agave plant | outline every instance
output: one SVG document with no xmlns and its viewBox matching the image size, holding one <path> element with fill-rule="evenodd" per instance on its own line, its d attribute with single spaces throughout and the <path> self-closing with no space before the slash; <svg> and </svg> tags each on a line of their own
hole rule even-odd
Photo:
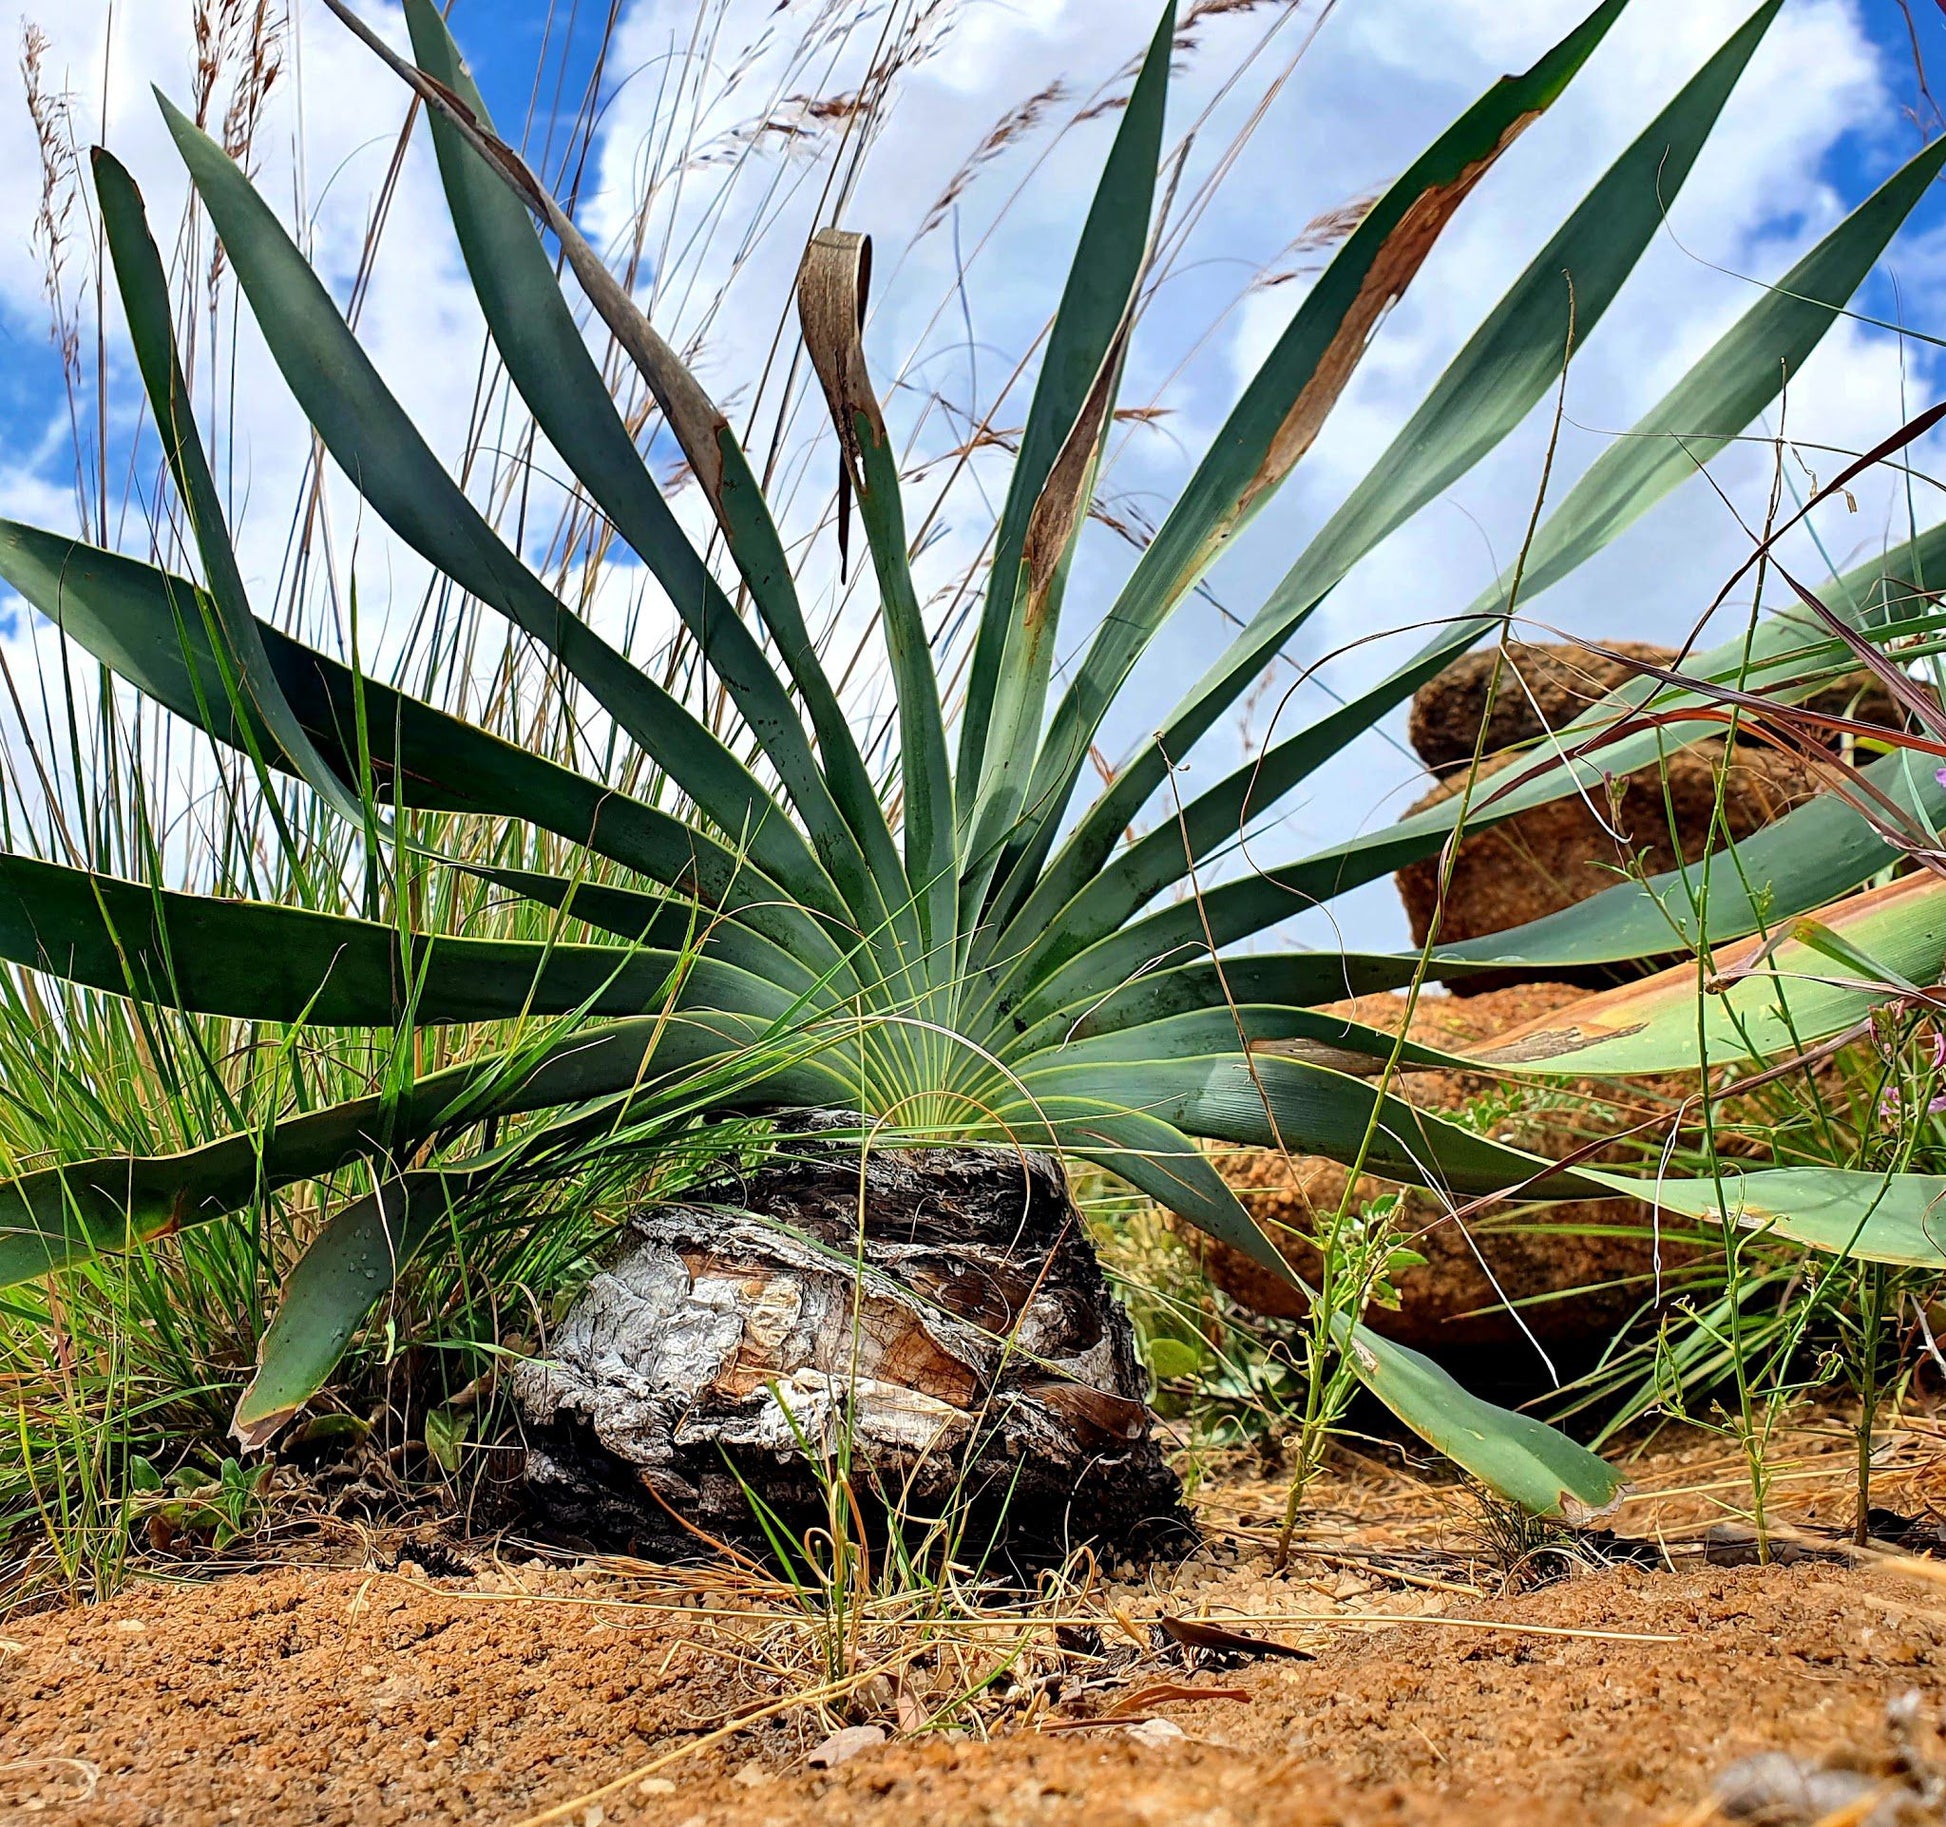
<svg viewBox="0 0 1946 1827">
<path fill-rule="evenodd" d="M 1628 884 L 1518 932 L 1420 955 L 1234 949 L 1288 917 L 1447 843 L 1465 801 L 1318 853 L 1206 887 L 1247 828 L 1453 658 L 1605 545 L 1747 427 L 1809 355 L 1946 159 L 1946 141 L 1921 152 L 1784 274 L 1540 525 L 1520 564 L 1395 673 L 1123 841 L 1181 761 L 1355 564 L 1521 423 L 1613 304 L 1778 8 L 1762 4 L 1592 187 L 1256 614 L 1090 804 L 1078 798 L 1091 748 L 1137 661 L 1217 556 L 1262 512 L 1314 439 L 1374 329 L 1485 171 L 1579 71 L 1626 3 L 1607 0 L 1524 74 L 1495 83 L 1388 188 L 1307 292 L 1050 705 L 1060 610 L 1143 296 L 1175 18 L 1166 6 L 1123 112 L 1056 310 L 1003 508 L 955 740 L 913 578 L 898 466 L 860 338 L 869 247 L 837 228 L 813 236 L 799 278 L 802 331 L 838 433 L 842 526 L 854 502 L 874 568 L 900 741 L 892 778 L 875 777 L 821 659 L 775 519 L 729 422 L 492 123 L 433 0 L 405 0 L 416 66 L 328 0 L 425 102 L 453 223 L 499 360 L 573 478 L 666 591 L 751 740 L 754 766 L 548 590 L 434 458 L 274 213 L 220 148 L 164 102 L 171 131 L 265 340 L 321 442 L 378 516 L 458 590 L 505 616 L 682 791 L 682 817 L 370 679 L 252 615 L 174 351 L 165 277 L 129 174 L 98 152 L 95 183 L 131 336 L 203 572 L 199 583 L 45 531 L 0 524 L 0 575 L 118 675 L 256 765 L 299 777 L 381 849 L 449 868 L 459 821 L 517 822 L 579 848 L 588 867 L 562 874 L 465 864 L 584 933 L 534 942 L 435 936 L 394 921 L 187 895 L 22 856 L 0 859 L 0 952 L 17 963 L 129 997 L 270 1023 L 360 1028 L 521 1020 L 537 1026 L 459 1066 L 167 1157 L 69 1161 L 5 1184 L 0 1285 L 231 1213 L 274 1190 L 368 1162 L 376 1190 L 330 1215 L 290 1279 L 236 1427 L 259 1445 L 325 1381 L 340 1350 L 456 1197 L 522 1155 L 654 1109 L 856 1108 L 893 1136 L 1033 1145 L 1102 1165 L 1279 1274 L 1291 1273 L 1206 1156 L 1205 1141 L 1321 1152 L 1464 1200 L 1516 1190 L 1550 1201 L 1630 1190 L 1719 1211 L 1722 1184 L 1658 1188 L 1544 1160 L 1414 1110 L 1387 1091 L 1391 1071 L 1444 1057 L 1318 1010 L 1336 997 L 1489 968 L 1549 969 L 1691 949 L 1694 874 Z M 1699 1030 L 1695 970 L 1618 992 L 1630 1005 L 1485 1054 L 1508 1071 L 1668 1069 L 1840 1033 L 1889 989 L 1880 978 L 1803 968 L 1830 922 L 1754 956 Z M 1854 662 L 1802 608 L 1611 702 L 1470 821 L 1483 826 L 1709 732 L 1683 715 L 1755 680 L 1781 702 Z M 1471 1397 L 1427 1359 L 1346 1324 L 1359 1375 L 1402 1419 L 1476 1475 L 1539 1513 L 1583 1517 L 1615 1500 L 1613 1469 L 1558 1433 Z M 1892 856 L 1873 809 L 1852 796 L 1810 804 L 1721 864 L 1703 932 L 1721 942 L 1855 888 Z M 648 387 L 712 514 L 735 578 L 719 581 L 667 505 L 590 352 L 537 222 Z M 1943 530 L 1825 587 L 1837 617 L 1877 639 L 1911 631 L 1908 584 L 1946 559 Z M 1930 982 L 1946 940 L 1925 887 L 1865 906 L 1852 949 Z M 1877 764 L 1869 790 L 1930 825 L 1946 798 L 1927 772 Z M 1830 1187 L 1771 1199 L 1814 1242 L 1833 1243 Z"/>
</svg>

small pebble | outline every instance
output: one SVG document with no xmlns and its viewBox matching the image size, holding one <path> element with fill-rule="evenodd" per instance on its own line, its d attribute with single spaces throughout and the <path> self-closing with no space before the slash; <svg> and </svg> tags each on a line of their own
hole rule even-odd
<svg viewBox="0 0 1946 1827">
<path fill-rule="evenodd" d="M 1846 1821 L 1856 1820 L 1860 1827 L 1890 1827 L 1902 1818 L 1902 1805 L 1910 1792 L 1885 1793 L 1885 1786 L 1859 1771 L 1819 1768 L 1783 1751 L 1769 1751 L 1746 1757 L 1727 1767 L 1718 1777 L 1713 1789 L 1719 1810 L 1728 1820 L 1762 1822 L 1768 1827 L 1807 1827 L 1843 1812 Z M 1857 1813 L 1872 1796 L 1881 1796 L 1880 1805 Z"/>
<path fill-rule="evenodd" d="M 646 1798 L 673 1795 L 676 1791 L 677 1785 L 672 1779 L 661 1777 L 650 1777 L 641 1781 L 637 1786 L 637 1793 Z"/>
<path fill-rule="evenodd" d="M 1168 1719 L 1154 1718 L 1130 1724 L 1122 1728 L 1125 1735 L 1151 1748 L 1157 1748 L 1186 1739 L 1186 1735 L 1181 1727 Z"/>
<path fill-rule="evenodd" d="M 810 1768 L 831 1769 L 866 1750 L 885 1744 L 887 1735 L 883 1728 L 875 1725 L 847 1727 L 833 1734 L 809 1753 L 806 1761 Z"/>
</svg>

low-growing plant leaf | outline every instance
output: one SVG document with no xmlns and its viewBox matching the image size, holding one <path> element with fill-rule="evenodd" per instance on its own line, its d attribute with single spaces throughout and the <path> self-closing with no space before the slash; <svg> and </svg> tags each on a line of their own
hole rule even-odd
<svg viewBox="0 0 1946 1827">
<path fill-rule="evenodd" d="M 1692 1219 L 1721 1222 L 1726 1203 L 1730 1219 L 1746 1229 L 1770 1233 L 1820 1252 L 1863 1260 L 1937 1271 L 1946 1270 L 1946 1176 L 1816 1166 L 1748 1169 L 1726 1162 L 1720 1188 L 1715 1178 L 1637 1177 L 1604 1170 L 1588 1170 L 1615 1191 Z"/>
<path fill-rule="evenodd" d="M 1695 963 L 1679 964 L 1651 977 L 1585 998 L 1467 1050 L 1468 1056 L 1497 1071 L 1627 1077 L 1788 1056 L 1860 1025 L 1878 1005 L 1903 994 L 1912 983 L 1935 983 L 1946 961 L 1946 880 L 1922 871 L 1821 910 L 1816 922 L 1859 953 L 1884 961 L 1888 976 L 1878 981 L 1833 958 L 1827 946 L 1806 943 L 1786 921 L 1769 940 L 1754 936 L 1714 951 L 1706 980 Z"/>
<path fill-rule="evenodd" d="M 463 1196 L 472 1176 L 467 1172 L 427 1171 L 396 1176 L 331 1213 L 286 1277 L 277 1311 L 260 1341 L 256 1369 L 235 1410 L 231 1429 L 241 1449 L 254 1452 L 266 1446 L 325 1384 L 355 1332 L 437 1227 L 448 1220 L 453 1202 Z"/>
</svg>

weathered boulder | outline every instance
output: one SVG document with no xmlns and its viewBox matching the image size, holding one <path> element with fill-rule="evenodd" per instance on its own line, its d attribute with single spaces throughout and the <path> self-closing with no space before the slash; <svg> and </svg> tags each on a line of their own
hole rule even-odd
<svg viewBox="0 0 1946 1827">
<path fill-rule="evenodd" d="M 1441 940 L 1455 942 L 1510 929 L 1599 893 L 1633 869 L 1655 874 L 1700 857 L 1710 844 L 1724 743 L 1710 739 L 1671 753 L 1664 768 L 1647 767 L 1583 796 L 1568 796 L 1475 832 L 1460 844 L 1439 925 Z M 1509 642 L 1490 707 L 1486 701 L 1497 658 L 1492 647 L 1464 656 L 1427 683 L 1413 699 L 1408 736 L 1439 782 L 1409 813 L 1440 804 L 1462 790 L 1484 719 L 1487 736 L 1473 803 L 1484 814 L 1493 776 L 1532 765 L 1538 754 L 1500 752 L 1564 727 L 1601 697 L 1637 674 L 1639 664 L 1673 665 L 1674 649 L 1623 641 L 1603 647 Z M 1812 796 L 1820 787 L 1815 768 L 1760 742 L 1740 740 L 1723 779 L 1723 814 L 1731 837 L 1745 837 Z M 1888 726 L 1902 719 L 1888 692 L 1867 673 L 1827 683 L 1806 702 L 1820 712 Z M 1424 944 L 1438 900 L 1439 859 L 1436 853 L 1399 870 L 1396 879 L 1416 944 Z M 1587 986 L 1615 982 L 1654 966 L 1606 965 L 1564 975 Z M 1492 973 L 1449 985 L 1456 995 L 1474 995 L 1511 981 Z"/>
<path fill-rule="evenodd" d="M 1058 1163 L 1044 1156 L 994 1148 L 858 1149 L 853 1117 L 782 1150 L 760 1170 L 638 1214 L 549 1344 L 546 1357 L 522 1364 L 512 1383 L 527 1435 L 526 1482 L 532 1508 L 556 1529 L 653 1553 L 694 1545 L 683 1525 L 728 1539 L 753 1539 L 752 1495 L 795 1531 L 826 1521 L 829 1472 L 846 1442 L 852 1489 L 873 1528 L 920 1526 L 955 1506 L 975 1554 L 998 1525 L 1015 1560 L 1032 1563 L 1092 1538 L 1122 1554 L 1152 1551 L 1188 1534 L 1179 1485 L 1152 1435 L 1145 1380 L 1127 1318 L 1107 1288 Z"/>
<path fill-rule="evenodd" d="M 1574 904 L 1618 883 L 1632 867 L 1652 875 L 1700 857 L 1710 845 L 1723 745 L 1712 739 L 1672 753 L 1664 768 L 1651 767 L 1624 777 L 1587 799 L 1572 794 L 1463 837 L 1457 851 L 1438 930 L 1448 944 L 1509 929 Z M 1807 764 L 1773 750 L 1739 744 L 1723 780 L 1723 818 L 1732 837 L 1743 838 L 1814 795 L 1818 784 Z M 1425 943 L 1438 902 L 1440 859 L 1436 853 L 1400 869 L 1395 878 L 1416 946 Z M 1481 806 L 1490 790 L 1485 784 L 1505 769 L 1529 765 L 1523 755 L 1483 761 L 1473 803 Z M 1415 813 L 1460 793 L 1464 774 L 1440 783 L 1410 809 Z M 1477 994 L 1508 980 L 1483 974 L 1448 986 L 1458 996 Z M 1580 977 L 1583 983 L 1606 983 L 1631 973 L 1628 967 L 1602 966 Z"/>
<path fill-rule="evenodd" d="M 1491 1206 L 1459 1223 L 1436 1194 L 1365 1176 L 1355 1191 L 1361 1205 L 1391 1190 L 1403 1195 L 1396 1219 L 1401 1241 L 1427 1259 L 1397 1276 L 1398 1308 L 1372 1307 L 1366 1321 L 1384 1335 L 1449 1361 L 1496 1354 L 1508 1382 L 1535 1381 L 1543 1370 L 1526 1332 L 1557 1358 L 1572 1362 L 1608 1340 L 1654 1293 L 1657 1250 L 1647 1206 L 1624 1199 L 1547 1206 Z M 1420 1108 L 1450 1114 L 1473 1106 L 1475 1120 L 1491 1117 L 1490 1134 L 1553 1157 L 1652 1117 L 1666 1123 L 1681 1095 L 1681 1086 L 1576 1082 L 1569 1093 L 1538 1087 L 1521 1092 L 1488 1073 L 1413 1072 L 1395 1082 L 1395 1093 Z M 1219 1160 L 1223 1172 L 1299 1273 L 1315 1282 L 1321 1262 L 1311 1239 L 1339 1207 L 1347 1170 L 1335 1161 L 1263 1151 L 1238 1151 Z M 1561 1008 L 1585 992 L 1549 983 L 1501 989 L 1462 1002 L 1432 994 L 1421 996 L 1410 1033 L 1429 1045 L 1459 1049 Z M 1305 1296 L 1240 1253 L 1197 1233 L 1197 1246 L 1213 1283 L 1247 1308 L 1275 1317 L 1302 1318 Z M 1403 995 L 1372 995 L 1336 1006 L 1344 1015 L 1396 1033 L 1405 1012 Z M 1661 1253 L 1665 1269 L 1685 1258 L 1665 1243 Z"/>
<path fill-rule="evenodd" d="M 1484 755 L 1535 741 L 1549 731 L 1561 729 L 1603 697 L 1639 674 L 1641 664 L 1673 668 L 1679 656 L 1674 648 L 1631 641 L 1604 643 L 1599 649 L 1575 643 L 1533 643 L 1509 641 L 1490 713 L 1486 712 L 1487 689 L 1495 668 L 1496 648 L 1488 647 L 1465 654 L 1415 693 L 1408 719 L 1408 740 L 1434 774 L 1444 775 L 1471 762 L 1485 712 L 1487 723 Z M 1805 701 L 1808 709 L 1891 727 L 1903 720 L 1885 686 L 1862 671 L 1824 684 Z"/>
<path fill-rule="evenodd" d="M 1563 728 L 1597 701 L 1638 674 L 1635 660 L 1668 667 L 1676 657 L 1672 649 L 1645 643 L 1617 641 L 1599 652 L 1577 644 L 1508 642 L 1488 721 L 1484 754 L 1534 740 L 1547 731 Z M 1408 740 L 1430 769 L 1443 775 L 1472 761 L 1498 652 L 1491 646 L 1465 654 L 1415 693 L 1408 718 Z"/>
</svg>

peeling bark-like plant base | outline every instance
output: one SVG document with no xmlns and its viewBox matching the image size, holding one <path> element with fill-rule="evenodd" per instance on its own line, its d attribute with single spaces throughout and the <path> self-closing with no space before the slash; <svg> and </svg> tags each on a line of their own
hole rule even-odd
<svg viewBox="0 0 1946 1827">
<path fill-rule="evenodd" d="M 858 1149 L 855 1118 L 828 1118 L 849 1130 L 791 1144 L 755 1173 L 634 1217 L 618 1250 L 571 1310 L 545 1358 L 521 1366 L 513 1386 L 528 1431 L 527 1488 L 537 1520 L 572 1534 L 654 1553 L 695 1552 L 695 1532 L 747 1542 L 758 1535 L 753 1496 L 797 1533 L 828 1518 L 828 1485 L 841 1465 L 874 1533 L 894 1524 L 909 1533 L 943 1517 L 958 1534 L 954 1558 L 978 1563 L 994 1541 L 1015 1562 L 1044 1562 L 1087 1540 L 1116 1555 L 1148 1554 L 1191 1536 L 1179 1486 L 1151 1434 L 1144 1379 L 1127 1318 L 1107 1288 L 1058 1164 L 1047 1157 L 997 1148 Z"/>
</svg>

